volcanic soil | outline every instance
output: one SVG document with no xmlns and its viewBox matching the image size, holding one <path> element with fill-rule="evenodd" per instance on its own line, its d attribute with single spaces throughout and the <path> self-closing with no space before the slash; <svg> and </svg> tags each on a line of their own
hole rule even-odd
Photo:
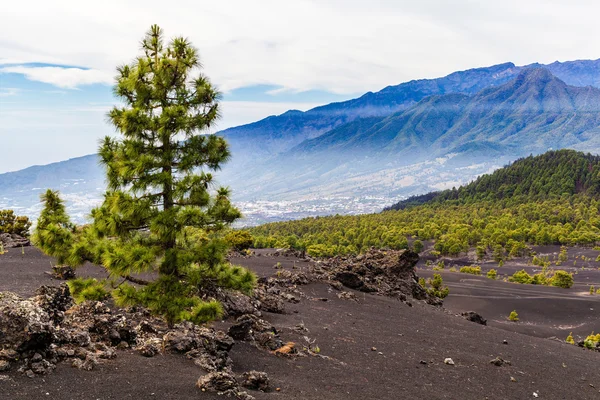
<svg viewBox="0 0 600 400">
<path fill-rule="evenodd" d="M 584 295 L 586 285 L 600 280 L 596 274 L 580 272 L 575 276 L 576 284 L 573 289 L 564 289 L 519 285 L 456 273 L 442 272 L 452 292 L 441 309 L 410 298 L 410 306 L 398 299 L 348 290 L 356 295 L 355 299 L 338 298 L 339 291 L 322 281 L 298 287 L 305 294 L 298 303 L 286 303 L 285 314 L 263 313 L 263 317 L 280 330 L 283 340 L 319 347 L 318 354 L 301 357 L 282 357 L 244 342 L 237 342 L 230 353 L 236 374 L 251 370 L 267 371 L 273 391 L 249 393 L 258 399 L 554 399 L 600 399 L 600 353 L 564 343 L 564 332 L 585 335 L 595 328 L 600 331 L 598 315 L 600 297 Z M 0 399 L 206 399 L 222 397 L 200 391 L 193 385 L 204 372 L 183 356 L 168 354 L 146 358 L 133 351 L 119 351 L 116 359 L 105 362 L 92 371 L 83 371 L 61 363 L 52 374 L 29 378 L 15 371 L 0 374 Z M 61 285 L 47 274 L 54 260 L 32 248 L 12 249 L 0 257 L 0 291 L 10 291 L 30 297 L 40 285 Z M 307 270 L 310 263 L 296 257 L 267 255 L 268 251 L 259 251 L 259 256 L 233 258 L 233 262 L 250 268 L 263 277 L 276 275 L 281 268 L 297 271 Z M 473 310 L 488 318 L 488 327 L 470 322 L 455 314 Z M 101 267 L 89 265 L 77 271 L 80 276 L 104 277 Z M 505 322 L 506 317 L 515 308 L 522 320 L 516 323 Z M 500 366 L 489 363 L 497 356 L 511 363 Z M 233 321 L 214 323 L 214 328 L 226 330 Z M 418 274 L 431 275 L 431 271 L 419 269 Z M 452 358 L 454 365 L 444 364 L 445 358 Z"/>
</svg>

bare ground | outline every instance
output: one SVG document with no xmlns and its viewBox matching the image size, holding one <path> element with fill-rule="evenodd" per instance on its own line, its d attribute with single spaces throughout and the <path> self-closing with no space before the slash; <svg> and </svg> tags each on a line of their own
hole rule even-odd
<svg viewBox="0 0 600 400">
<path fill-rule="evenodd" d="M 519 285 L 456 273 L 442 272 L 452 292 L 445 302 L 446 311 L 414 300 L 412 308 L 395 299 L 357 292 L 358 301 L 337 298 L 337 291 L 322 282 L 300 287 L 312 300 L 304 298 L 297 304 L 286 303 L 286 314 L 265 314 L 265 318 L 280 330 L 284 341 L 305 342 L 304 335 L 321 349 L 319 356 L 292 358 L 279 357 L 245 342 L 236 343 L 231 353 L 236 374 L 253 369 L 267 372 L 276 391 L 250 393 L 258 399 L 533 399 L 535 392 L 540 399 L 600 399 L 600 354 L 547 338 L 553 335 L 563 339 L 567 331 L 589 333 L 594 327 L 600 332 L 598 314 L 600 295 L 596 298 L 581 295 L 589 281 L 600 281 L 600 271 L 590 272 L 588 280 L 581 270 L 575 277 L 577 284 L 572 290 Z M 0 399 L 145 399 L 150 398 L 167 399 L 220 398 L 199 391 L 193 384 L 204 372 L 182 356 L 163 355 L 148 359 L 132 352 L 120 352 L 115 360 L 107 361 L 94 371 L 82 371 L 63 364 L 50 375 L 30 379 L 14 371 L 7 373 L 8 379 L 0 381 Z M 13 291 L 29 297 L 39 285 L 61 284 L 47 276 L 52 260 L 33 248 L 12 249 L 0 257 L 0 291 Z M 308 264 L 291 257 L 260 257 L 233 259 L 263 276 L 276 274 L 273 266 L 279 261 L 284 268 L 304 269 Z M 469 310 L 479 311 L 488 320 L 489 326 L 476 325 L 453 314 Z M 103 277 L 102 269 L 91 265 L 77 271 L 79 275 Z M 504 319 L 512 309 L 517 309 L 522 320 L 518 323 L 507 323 Z M 499 367 L 490 364 L 490 360 L 498 356 L 512 363 Z M 300 333 L 293 329 L 302 322 L 309 331 Z M 231 321 L 215 323 L 215 328 L 226 328 Z M 454 366 L 443 364 L 446 357 L 453 358 Z M 432 272 L 419 270 L 424 276 Z M 580 328 L 563 328 L 583 324 Z"/>
</svg>

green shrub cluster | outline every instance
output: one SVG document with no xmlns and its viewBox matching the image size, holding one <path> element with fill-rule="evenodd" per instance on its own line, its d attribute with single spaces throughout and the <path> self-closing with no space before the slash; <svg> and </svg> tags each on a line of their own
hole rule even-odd
<svg viewBox="0 0 600 400">
<path fill-rule="evenodd" d="M 28 217 L 24 216 L 17 216 L 13 210 L 0 210 L 0 233 L 4 233 L 15 234 L 25 237 L 29 237 L 29 230 L 31 226 L 31 223 Z"/>
<path fill-rule="evenodd" d="M 227 233 L 224 237 L 224 239 L 229 246 L 234 249 L 240 251 L 245 250 L 252 247 L 254 240 L 252 236 L 248 231 L 244 230 L 237 230 Z"/>
<path fill-rule="evenodd" d="M 464 266 L 460 268 L 459 272 L 468 274 L 477 275 L 481 275 L 481 267 L 479 266 Z"/>
<path fill-rule="evenodd" d="M 524 284 L 545 285 L 555 286 L 565 288 L 571 288 L 574 282 L 572 274 L 569 273 L 563 270 L 552 271 L 547 269 L 542 270 L 542 272 L 532 275 L 528 274 L 524 269 L 514 273 L 513 275 L 508 278 L 509 282 Z"/>
<path fill-rule="evenodd" d="M 600 242 L 600 201 L 581 194 L 526 203 L 514 204 L 506 200 L 483 200 L 475 204 L 427 204 L 402 210 L 355 216 L 335 216 L 307 218 L 301 220 L 271 223 L 248 229 L 254 238 L 254 248 L 281 247 L 306 249 L 310 246 L 321 245 L 313 250 L 326 255 L 338 255 L 362 253 L 372 247 L 397 249 L 408 248 L 408 238 L 412 237 L 420 241 L 434 241 L 433 255 L 458 255 L 474 247 L 480 260 L 490 253 L 497 262 L 503 261 L 508 257 L 527 256 L 530 252 L 529 245 L 590 245 Z"/>
<path fill-rule="evenodd" d="M 430 294 L 441 299 L 447 297 L 449 293 L 449 288 L 443 284 L 443 279 L 440 274 L 434 273 L 433 278 L 429 278 L 427 281 L 423 278 L 419 278 L 419 284 Z"/>
</svg>

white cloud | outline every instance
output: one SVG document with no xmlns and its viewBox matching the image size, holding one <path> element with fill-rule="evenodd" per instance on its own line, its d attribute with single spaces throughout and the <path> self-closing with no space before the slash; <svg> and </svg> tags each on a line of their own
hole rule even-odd
<svg viewBox="0 0 600 400">
<path fill-rule="evenodd" d="M 186 35 L 199 49 L 207 73 L 223 91 L 254 84 L 270 84 L 296 90 L 319 89 L 342 93 L 363 92 L 417 78 L 441 76 L 456 70 L 510 61 L 520 64 L 600 57 L 596 44 L 600 41 L 596 18 L 600 11 L 600 2 L 581 0 L 564 1 L 552 0 L 455 1 L 439 0 L 285 0 L 231 0 L 220 2 L 204 0 L 179 0 L 174 7 L 164 7 L 160 0 L 131 1 L 109 0 L 98 3 L 73 0 L 10 2 L 4 5 L 0 36 L 0 52 L 4 58 L 88 67 L 112 76 L 116 65 L 131 61 L 138 53 L 139 41 L 152 22 L 161 24 L 167 37 Z"/>
<path fill-rule="evenodd" d="M 50 84 L 61 88 L 70 89 L 74 89 L 80 86 L 99 83 L 106 84 L 112 84 L 114 80 L 113 76 L 106 72 L 92 69 L 70 68 L 50 66 L 38 67 L 18 66 L 0 67 L 0 73 L 15 73 L 24 75 L 28 80 L 37 81 Z"/>
</svg>

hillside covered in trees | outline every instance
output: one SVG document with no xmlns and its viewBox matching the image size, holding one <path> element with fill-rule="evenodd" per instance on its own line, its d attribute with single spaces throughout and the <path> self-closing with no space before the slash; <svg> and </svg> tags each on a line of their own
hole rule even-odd
<svg viewBox="0 0 600 400">
<path fill-rule="evenodd" d="M 568 150 L 549 152 L 536 157 L 527 157 L 463 187 L 410 199 L 381 213 L 356 216 L 331 216 L 268 224 L 251 229 L 257 247 L 290 247 L 307 250 L 310 254 L 318 256 L 364 252 L 371 246 L 396 249 L 408 247 L 409 238 L 419 241 L 434 240 L 436 251 L 443 255 L 457 255 L 475 247 L 480 256 L 491 255 L 498 259 L 526 254 L 529 245 L 563 244 L 568 245 L 593 245 L 600 241 L 600 157 Z"/>
<path fill-rule="evenodd" d="M 572 150 L 550 151 L 538 156 L 531 156 L 517 160 L 513 163 L 490 174 L 483 175 L 470 184 L 458 188 L 411 197 L 393 205 L 385 210 L 398 210 L 417 205 L 428 203 L 455 201 L 457 203 L 470 203 L 485 200 L 506 200 L 513 203 L 544 200 L 568 195 L 583 194 L 595 197 L 600 196 L 600 156 L 586 154 Z"/>
</svg>

